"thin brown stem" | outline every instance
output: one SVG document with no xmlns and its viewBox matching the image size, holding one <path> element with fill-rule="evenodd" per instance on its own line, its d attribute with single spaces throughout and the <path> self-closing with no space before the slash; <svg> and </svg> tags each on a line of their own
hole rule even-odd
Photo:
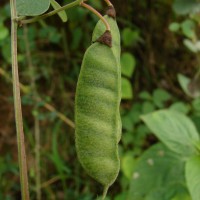
<svg viewBox="0 0 200 200">
<path fill-rule="evenodd" d="M 111 29 L 110 30 L 110 25 L 109 24 L 106 20 L 99 12 L 89 5 L 83 2 L 81 2 L 80 5 L 85 8 L 89 10 L 93 13 L 99 18 L 100 18 L 106 27 L 106 30 L 110 31 Z"/>
<path fill-rule="evenodd" d="M 15 112 L 16 129 L 17 133 L 17 137 L 19 166 L 20 176 L 21 188 L 21 192 L 22 200 L 29 200 L 29 194 L 28 179 L 27 170 L 26 155 L 24 137 L 23 125 L 22 114 L 21 104 L 20 87 L 18 70 L 17 49 L 17 24 L 14 19 L 15 19 L 17 15 L 16 10 L 16 0 L 10 0 L 11 16 L 11 44 L 12 64 L 13 85 L 14 102 Z"/>
<path fill-rule="evenodd" d="M 66 118 L 66 117 L 63 113 L 59 112 L 51 105 L 47 103 L 45 103 L 44 107 L 48 110 L 52 112 L 55 112 L 60 119 L 70 126 L 70 127 L 75 128 L 75 126 L 74 121 L 73 123 L 70 119 Z"/>
<path fill-rule="evenodd" d="M 109 6 L 113 6 L 113 4 L 108 0 L 104 0 L 107 4 Z"/>
<path fill-rule="evenodd" d="M 42 188 L 48 187 L 50 185 L 60 180 L 60 176 L 55 176 L 57 177 L 54 177 L 47 181 L 42 184 L 41 187 Z"/>
</svg>

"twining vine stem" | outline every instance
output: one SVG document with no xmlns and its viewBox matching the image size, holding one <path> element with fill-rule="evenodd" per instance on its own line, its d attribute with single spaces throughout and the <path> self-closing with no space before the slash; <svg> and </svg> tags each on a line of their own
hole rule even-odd
<svg viewBox="0 0 200 200">
<path fill-rule="evenodd" d="M 17 24 L 14 19 L 17 17 L 16 8 L 16 0 L 10 0 L 11 16 L 11 46 L 12 62 L 12 66 L 13 86 L 14 101 L 15 113 L 16 129 L 17 133 L 17 137 L 19 166 L 20 175 L 21 189 L 22 200 L 30 200 L 29 196 L 28 179 L 27 170 L 26 155 L 24 137 L 23 124 L 22 115 L 21 102 L 20 91 L 20 87 L 18 71 L 17 50 Z"/>
</svg>

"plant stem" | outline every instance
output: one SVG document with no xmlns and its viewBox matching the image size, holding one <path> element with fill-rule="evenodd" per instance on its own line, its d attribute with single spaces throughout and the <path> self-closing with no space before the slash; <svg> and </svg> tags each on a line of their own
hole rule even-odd
<svg viewBox="0 0 200 200">
<path fill-rule="evenodd" d="M 113 6 L 111 2 L 108 0 L 104 0 L 107 4 L 109 6 Z"/>
<path fill-rule="evenodd" d="M 106 27 L 106 30 L 110 31 L 110 29 L 111 31 L 110 26 L 106 20 L 99 12 L 89 5 L 83 2 L 82 2 L 79 4 L 83 7 L 84 7 L 92 12 L 99 18 L 100 18 Z"/>
<path fill-rule="evenodd" d="M 105 186 L 107 187 L 104 187 L 102 198 L 102 200 L 104 200 L 106 197 L 109 187 L 110 186 Z"/>
<path fill-rule="evenodd" d="M 35 22 L 39 20 L 41 20 L 54 15 L 60 12 L 61 11 L 66 10 L 79 5 L 82 1 L 83 0 L 77 0 L 64 6 L 60 8 L 47 13 L 42 15 L 38 16 L 28 19 L 24 19 L 20 20 L 19 18 L 15 18 L 16 20 L 20 25 L 27 24 Z"/>
<path fill-rule="evenodd" d="M 17 50 L 17 24 L 14 19 L 17 17 L 16 8 L 16 0 L 10 0 L 11 16 L 11 44 L 12 64 L 13 85 L 14 102 L 15 112 L 16 127 L 17 135 L 18 152 L 19 166 L 20 175 L 21 189 L 21 195 L 22 200 L 29 200 L 28 177 L 27 172 L 26 155 L 24 139 L 23 123 L 22 116 L 21 101 L 20 92 L 20 88 L 18 71 Z"/>
</svg>

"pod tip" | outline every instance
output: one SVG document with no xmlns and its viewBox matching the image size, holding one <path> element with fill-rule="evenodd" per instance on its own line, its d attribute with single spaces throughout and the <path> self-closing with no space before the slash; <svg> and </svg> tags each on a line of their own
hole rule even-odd
<svg viewBox="0 0 200 200">
<path fill-rule="evenodd" d="M 106 30 L 103 35 L 98 38 L 97 41 L 98 42 L 106 45 L 110 47 L 112 47 L 112 39 L 111 32 L 107 30 Z"/>
</svg>

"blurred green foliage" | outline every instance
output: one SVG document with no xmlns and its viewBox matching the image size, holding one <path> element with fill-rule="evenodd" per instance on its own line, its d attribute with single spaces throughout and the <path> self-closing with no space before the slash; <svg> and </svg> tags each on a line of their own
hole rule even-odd
<svg viewBox="0 0 200 200">
<path fill-rule="evenodd" d="M 162 200 L 191 200 L 183 175 L 183 160 L 175 155 L 159 141 L 147 125 L 142 122 L 141 116 L 162 109 L 177 110 L 190 118 L 200 133 L 200 106 L 199 91 L 200 87 L 199 76 L 200 67 L 199 22 L 200 2 L 196 0 L 157 0 L 153 2 L 149 0 L 141 1 L 122 1 L 117 0 L 113 2 L 116 8 L 118 16 L 117 20 L 121 31 L 122 52 L 121 56 L 122 74 L 122 94 L 121 113 L 123 128 L 122 138 L 120 144 L 121 171 L 117 180 L 111 188 L 108 194 L 107 200 L 135 200 L 158 200 L 162 195 Z M 63 24 L 58 16 L 52 17 L 24 27 L 19 27 L 18 34 L 20 79 L 28 92 L 22 94 L 23 111 L 30 185 L 31 199 L 36 199 L 36 189 L 35 185 L 37 174 L 35 167 L 35 119 L 39 120 L 40 139 L 41 144 L 40 151 L 41 159 L 40 164 L 42 199 L 89 200 L 100 198 L 102 188 L 84 172 L 77 160 L 74 144 L 74 129 L 58 117 L 57 111 L 61 112 L 69 119 L 73 121 L 74 115 L 74 99 L 76 84 L 84 51 L 90 45 L 92 31 L 98 19 L 92 13 L 82 8 L 78 7 L 67 11 L 68 21 Z M 10 16 L 9 5 L 7 1 L 0 1 L 0 8 L 0 146 L 0 199 L 11 200 L 20 199 L 19 174 L 17 160 L 17 151 L 13 111 L 10 58 Z M 105 5 L 103 1 L 88 1 L 92 5 L 103 13 Z M 44 104 L 53 105 L 54 110 L 46 110 Z M 135 181 L 140 174 L 145 174 L 140 182 Z M 67 0 L 57 1 L 62 5 L 71 2 Z M 151 169 L 152 161 L 156 168 Z M 165 153 L 165 157 L 157 153 Z"/>
</svg>

